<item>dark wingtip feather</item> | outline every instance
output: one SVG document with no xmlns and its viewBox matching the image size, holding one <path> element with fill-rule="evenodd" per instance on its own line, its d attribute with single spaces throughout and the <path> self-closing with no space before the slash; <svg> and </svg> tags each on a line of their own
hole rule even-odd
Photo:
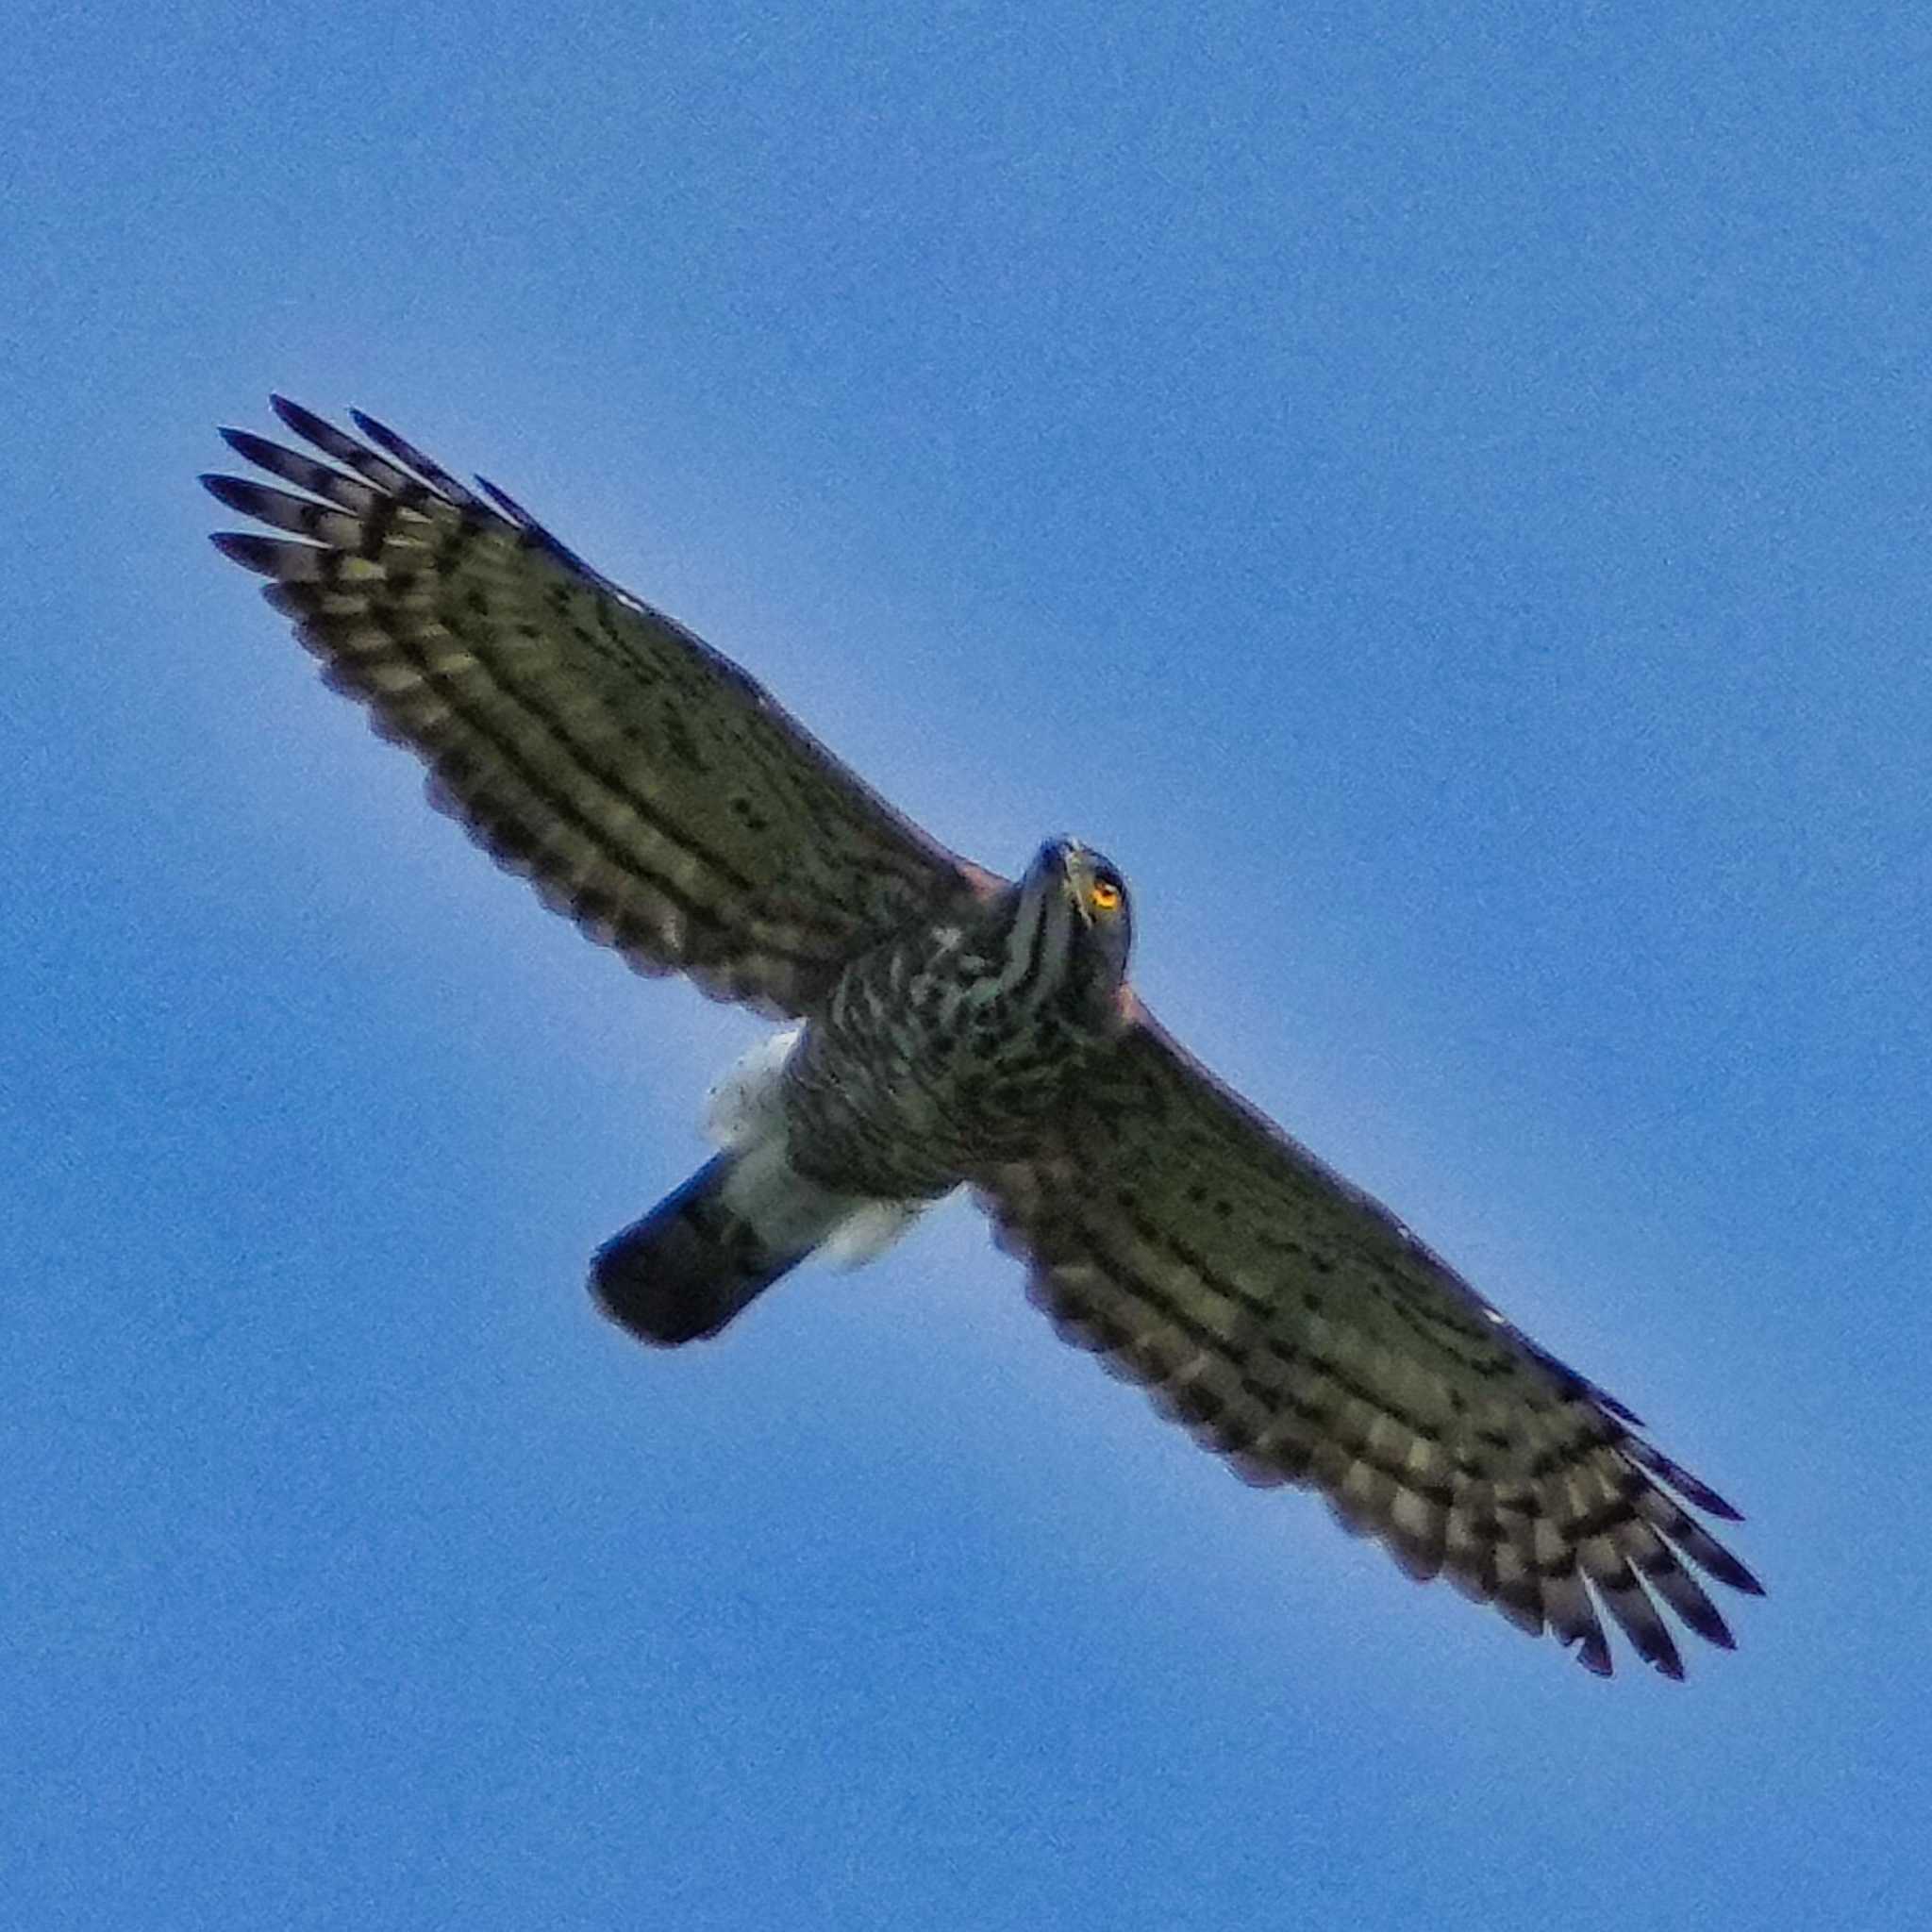
<svg viewBox="0 0 1932 1932">
<path fill-rule="evenodd" d="M 1663 1457 L 1665 1466 L 1661 1473 L 1674 1488 L 1695 1507 L 1709 1515 L 1730 1522 L 1741 1523 L 1744 1519 L 1741 1511 L 1722 1495 L 1679 1465 Z"/>
<path fill-rule="evenodd" d="M 1759 1596 L 1767 1594 L 1763 1585 L 1739 1558 L 1698 1525 L 1688 1524 L 1671 1532 L 1672 1541 L 1708 1575 L 1741 1593 Z"/>
<path fill-rule="evenodd" d="M 1699 1510 L 1730 1522 L 1743 1522 L 1743 1514 L 1720 1494 L 1680 1464 L 1640 1437 L 1626 1437 L 1621 1446 L 1629 1459 L 1663 1482 Z"/>
<path fill-rule="evenodd" d="M 1681 1622 L 1698 1636 L 1723 1648 L 1735 1649 L 1735 1641 L 1721 1613 L 1701 1586 L 1669 1551 L 1660 1548 L 1646 1565 L 1646 1575 L 1652 1589 L 1662 1597 Z"/>
<path fill-rule="evenodd" d="M 452 503 L 467 509 L 477 507 L 477 500 L 468 487 L 417 447 L 374 417 L 354 408 L 349 412 L 357 425 L 391 458 L 407 467 Z"/>
<path fill-rule="evenodd" d="M 222 426 L 218 433 L 228 445 L 247 461 L 276 474 L 284 474 L 289 460 L 293 454 L 254 432 L 232 426 Z M 312 470 L 318 468 L 312 458 L 304 457 L 299 459 Z"/>
<path fill-rule="evenodd" d="M 1695 1483 L 1692 1487 L 1679 1491 L 1706 1513 L 1727 1522 L 1741 1523 L 1745 1521 L 1744 1514 L 1721 1495 L 1700 1483 Z"/>
<path fill-rule="evenodd" d="M 252 499 L 259 487 L 247 480 L 220 473 L 202 473 L 198 479 L 204 488 L 225 507 L 243 514 L 253 514 Z"/>
<path fill-rule="evenodd" d="M 217 432 L 224 441 L 249 461 L 257 461 L 256 449 L 271 447 L 266 440 L 254 433 L 233 425 L 220 425 Z"/>
<path fill-rule="evenodd" d="M 1767 1596 L 1766 1588 L 1753 1573 L 1735 1558 L 1731 1558 L 1732 1567 L 1728 1572 L 1717 1573 L 1723 1580 L 1742 1593 L 1759 1597 Z"/>
<path fill-rule="evenodd" d="M 1601 1629 L 1594 1629 L 1583 1635 L 1576 1646 L 1575 1654 L 1577 1662 L 1593 1675 L 1608 1679 L 1614 1674 L 1612 1660 L 1607 1641 Z"/>
<path fill-rule="evenodd" d="M 358 429 L 387 455 L 421 475 L 433 478 L 440 474 L 436 466 L 404 438 L 378 419 L 358 408 L 351 408 L 348 413 Z"/>
<path fill-rule="evenodd" d="M 280 393 L 272 393 L 269 400 L 272 410 L 288 427 L 318 446 L 327 448 L 332 441 L 341 441 L 341 432 L 313 412 Z"/>
<path fill-rule="evenodd" d="M 275 576 L 282 575 L 291 553 L 312 552 L 316 546 L 244 532 L 214 532 L 209 540 L 221 553 L 238 565 L 263 575 Z"/>
</svg>

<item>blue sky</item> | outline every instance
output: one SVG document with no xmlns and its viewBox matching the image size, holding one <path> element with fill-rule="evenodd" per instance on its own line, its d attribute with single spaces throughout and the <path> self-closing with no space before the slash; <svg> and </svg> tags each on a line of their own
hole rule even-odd
<svg viewBox="0 0 1932 1932">
<path fill-rule="evenodd" d="M 1927 1540 L 1932 635 L 1930 27 L 1915 8 L 1419 7 L 768 8 L 527 8 L 71 10 L 13 30 L 0 185 L 9 585 L 1 714 L 0 1206 L 15 1258 L 1 1355 L 0 1887 L 21 1925 L 1174 1927 L 1206 1924 L 1901 1925 L 1928 1911 Z M 602 568 L 703 630 L 941 838 L 1005 870 L 1058 829 L 1101 844 L 1135 882 L 1142 991 L 1206 1058 L 1450 1254 L 1515 1319 L 1646 1414 L 1659 1441 L 1746 1508 L 1739 1546 L 1772 1589 L 1679 1689 L 1628 1668 L 1608 1686 L 1343 1537 L 1308 1497 L 1247 1491 L 1051 1333 L 960 1206 L 865 1274 L 801 1274 L 714 1349 L 649 1356 L 594 1319 L 580 1284 L 588 1253 L 695 1165 L 700 1092 L 757 1029 L 685 989 L 631 978 L 468 848 L 205 540 L 217 422 L 265 428 L 271 387 L 335 414 L 353 402 L 513 491 Z"/>
</svg>

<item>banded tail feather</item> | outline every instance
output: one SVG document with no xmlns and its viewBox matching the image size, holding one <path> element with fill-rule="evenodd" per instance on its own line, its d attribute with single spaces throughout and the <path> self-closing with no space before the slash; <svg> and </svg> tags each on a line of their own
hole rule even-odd
<svg viewBox="0 0 1932 1932">
<path fill-rule="evenodd" d="M 815 1243 L 773 1247 L 728 1198 L 741 1157 L 730 1151 L 716 1156 L 648 1214 L 607 1241 L 594 1255 L 591 1285 L 600 1306 L 610 1318 L 644 1342 L 669 1347 L 716 1335 L 758 1295 L 804 1259 Z"/>
</svg>

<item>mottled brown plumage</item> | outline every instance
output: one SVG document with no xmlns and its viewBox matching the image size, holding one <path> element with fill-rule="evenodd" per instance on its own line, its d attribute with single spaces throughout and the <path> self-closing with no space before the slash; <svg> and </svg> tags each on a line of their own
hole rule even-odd
<svg viewBox="0 0 1932 1932">
<path fill-rule="evenodd" d="M 1294 1481 L 1319 1486 L 1348 1528 L 1378 1535 L 1412 1576 L 1444 1575 L 1534 1634 L 1546 1625 L 1603 1674 L 1610 1661 L 1592 1591 L 1648 1661 L 1674 1677 L 1682 1664 L 1655 1596 L 1702 1637 L 1730 1648 L 1727 1626 L 1680 1557 L 1734 1588 L 1756 1594 L 1757 1583 L 1669 1493 L 1720 1517 L 1737 1517 L 1730 1505 L 1635 1434 L 1636 1416 L 1525 1338 L 1380 1205 L 1341 1179 L 1216 1081 L 1144 1014 L 1056 1118 L 1038 1157 L 999 1167 L 981 1186 L 1003 1243 L 1030 1261 L 1032 1293 L 1064 1336 L 1152 1390 L 1160 1407 L 1257 1483 Z"/>
<path fill-rule="evenodd" d="M 1692 1515 L 1737 1512 L 1638 1435 L 1635 1416 L 1518 1332 L 1380 1206 L 1344 1182 L 1189 1058 L 1147 1015 L 1124 982 L 1130 930 L 1124 887 L 1107 862 L 1070 841 L 1050 841 L 1015 885 L 958 858 L 897 815 L 731 662 L 582 563 L 499 491 L 472 491 L 379 424 L 357 415 L 363 441 L 277 398 L 275 412 L 329 462 L 241 431 L 225 432 L 242 457 L 302 494 L 225 475 L 206 479 L 221 501 L 286 536 L 221 535 L 224 553 L 257 573 L 334 684 L 430 765 L 432 796 L 550 902 L 645 972 L 684 971 L 708 992 L 804 1021 L 803 1034 L 734 1078 L 716 1160 L 599 1253 L 592 1281 L 607 1309 L 644 1339 L 671 1344 L 711 1333 L 812 1251 L 874 1252 L 923 1202 L 970 1183 L 1062 1333 L 1152 1390 L 1159 1406 L 1253 1480 L 1316 1486 L 1349 1527 L 1377 1536 L 1413 1576 L 1444 1575 L 1528 1631 L 1551 1630 L 1600 1674 L 1611 1668 L 1602 1610 L 1665 1675 L 1683 1672 L 1665 1613 L 1725 1648 L 1731 1634 L 1691 1570 L 1753 1594 L 1758 1584 Z"/>
<path fill-rule="evenodd" d="M 532 877 L 546 899 L 645 972 L 684 971 L 708 991 L 775 1015 L 808 1012 L 856 951 L 980 888 L 975 872 L 910 825 L 820 746 L 737 666 L 585 566 L 498 491 L 493 507 L 379 425 L 358 416 L 375 450 L 279 398 L 276 413 L 343 470 L 242 431 L 226 432 L 239 455 L 309 495 L 218 475 L 208 486 L 226 505 L 305 541 L 236 534 L 217 540 L 229 558 L 272 578 L 268 592 L 338 689 L 367 703 L 379 727 L 430 762 L 432 802 L 460 819 L 503 865 Z"/>
</svg>

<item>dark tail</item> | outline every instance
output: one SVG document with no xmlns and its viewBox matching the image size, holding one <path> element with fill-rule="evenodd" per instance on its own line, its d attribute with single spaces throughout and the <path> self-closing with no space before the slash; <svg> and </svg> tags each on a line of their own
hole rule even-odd
<svg viewBox="0 0 1932 1932">
<path fill-rule="evenodd" d="M 764 1290 L 805 1257 L 803 1253 L 771 1255 L 750 1225 L 723 1201 L 723 1187 L 737 1157 L 721 1153 L 644 1217 L 598 1249 L 591 1269 L 591 1288 L 606 1314 L 646 1342 L 668 1346 L 715 1335 Z"/>
</svg>

